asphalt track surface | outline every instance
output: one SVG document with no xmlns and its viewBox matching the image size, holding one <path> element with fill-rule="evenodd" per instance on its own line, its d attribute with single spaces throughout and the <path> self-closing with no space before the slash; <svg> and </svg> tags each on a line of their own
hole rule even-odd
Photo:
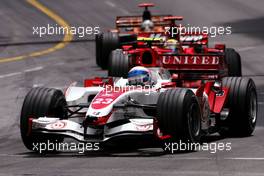
<svg viewBox="0 0 264 176">
<path fill-rule="evenodd" d="M 88 152 L 81 154 L 70 152 L 44 156 L 35 154 L 26 150 L 21 141 L 19 130 L 19 115 L 24 96 L 31 87 L 38 86 L 55 87 L 62 88 L 68 85 L 73 81 L 81 81 L 85 78 L 95 76 L 103 76 L 107 74 L 95 65 L 95 49 L 93 41 L 65 43 L 59 50 L 35 57 L 27 54 L 54 47 L 57 44 L 51 41 L 62 41 L 64 36 L 45 36 L 41 38 L 32 35 L 32 27 L 56 23 L 54 20 L 24 0 L 1 0 L 0 11 L 0 101 L 0 175 L 115 175 L 178 175 L 239 175 L 243 176 L 250 175 L 264 175 L 264 141 L 263 137 L 264 133 L 263 107 L 264 83 L 263 79 L 264 71 L 264 58 L 262 53 L 264 49 L 264 35 L 263 31 L 264 25 L 264 1 L 258 0 L 247 1 L 243 0 L 176 0 L 151 1 L 157 4 L 152 13 L 169 13 L 177 15 L 184 15 L 184 24 L 211 26 L 228 25 L 232 27 L 232 35 L 211 38 L 211 43 L 223 42 L 239 51 L 242 57 L 243 74 L 252 77 L 255 81 L 258 89 L 259 103 L 258 126 L 252 137 L 243 138 L 231 138 L 221 139 L 217 136 L 209 137 L 208 142 L 232 142 L 232 151 L 220 151 L 213 153 L 206 151 L 193 152 L 189 153 L 165 154 L 161 149 L 151 146 L 131 150 L 125 149 L 108 152 Z M 39 0 L 39 2 L 61 17 L 72 26 L 99 26 L 103 30 L 114 26 L 115 16 L 136 14 L 142 11 L 135 6 L 141 1 L 117 0 L 77 0 L 71 1 L 63 0 L 49 1 Z M 8 58 L 26 54 L 28 56 L 18 61 L 8 62 Z M 88 36 L 84 39 L 92 40 L 93 36 Z M 75 36 L 74 40 L 82 39 Z M 1 62 L 4 58 L 7 62 Z"/>
</svg>

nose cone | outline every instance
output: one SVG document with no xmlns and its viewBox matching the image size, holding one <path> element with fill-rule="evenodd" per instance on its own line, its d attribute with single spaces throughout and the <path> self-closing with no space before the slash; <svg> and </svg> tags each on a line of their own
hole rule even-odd
<svg viewBox="0 0 264 176">
<path fill-rule="evenodd" d="M 123 94 L 123 91 L 119 90 L 110 90 L 104 89 L 106 90 L 101 91 L 93 100 L 91 104 L 91 107 L 94 109 L 102 109 L 113 104 L 114 101 Z"/>
<path fill-rule="evenodd" d="M 103 90 L 99 93 L 97 95 L 93 100 L 88 110 L 87 115 L 91 116 L 100 117 L 108 115 L 112 110 L 114 103 L 119 100 L 125 91 L 120 89 L 115 88 L 114 90 L 112 89 L 105 89 Z"/>
</svg>

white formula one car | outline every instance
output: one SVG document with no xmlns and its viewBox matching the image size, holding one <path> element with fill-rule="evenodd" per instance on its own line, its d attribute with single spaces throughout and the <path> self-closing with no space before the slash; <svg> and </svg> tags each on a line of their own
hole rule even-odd
<svg viewBox="0 0 264 176">
<path fill-rule="evenodd" d="M 85 80 L 83 87 L 70 86 L 64 94 L 59 90 L 51 88 L 33 88 L 26 96 L 23 105 L 21 115 L 21 134 L 24 144 L 29 150 L 33 150 L 33 143 L 51 141 L 58 142 L 62 142 L 65 137 L 73 138 L 81 142 L 104 142 L 119 136 L 140 135 L 150 134 L 160 140 L 167 139 L 179 140 L 187 142 L 200 142 L 201 136 L 217 132 L 224 134 L 236 134 L 245 136 L 249 135 L 254 131 L 257 115 L 257 97 L 255 86 L 252 79 L 239 77 L 227 77 L 222 80 L 210 79 L 206 80 L 180 79 L 174 75 L 172 77 L 168 71 L 161 68 L 148 68 L 153 80 L 151 86 L 143 85 L 129 85 L 127 79 L 119 78 L 98 78 Z"/>
</svg>

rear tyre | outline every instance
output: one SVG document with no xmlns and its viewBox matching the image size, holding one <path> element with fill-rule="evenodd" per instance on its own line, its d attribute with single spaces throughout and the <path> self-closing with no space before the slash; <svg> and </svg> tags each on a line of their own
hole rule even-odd
<svg viewBox="0 0 264 176">
<path fill-rule="evenodd" d="M 231 76 L 236 77 L 240 77 L 242 75 L 241 66 L 241 58 L 239 54 L 240 53 L 238 53 L 232 48 L 227 48 L 225 52 L 225 58 L 228 68 L 228 76 L 233 77 Z"/>
<path fill-rule="evenodd" d="M 137 42 L 137 35 L 135 34 L 121 34 L 123 33 L 119 34 L 119 42 L 122 43 L 126 44 L 127 42 L 127 44 L 130 43 L 132 44 L 133 42 Z"/>
<path fill-rule="evenodd" d="M 119 38 L 117 33 L 113 33 L 109 32 L 104 34 L 101 33 L 97 35 L 96 36 L 96 61 L 97 65 L 101 67 L 103 69 L 107 69 L 108 63 L 108 59 L 111 52 L 113 50 L 119 47 Z"/>
<path fill-rule="evenodd" d="M 101 62 L 102 54 L 102 45 L 103 35 L 104 34 L 100 33 L 95 35 L 96 51 L 96 64 L 100 67 L 102 67 L 102 62 L 101 64 L 102 60 Z"/>
<path fill-rule="evenodd" d="M 23 103 L 20 120 L 20 129 L 22 140 L 26 148 L 33 151 L 33 143 L 47 143 L 48 141 L 53 143 L 62 142 L 64 138 L 61 136 L 52 136 L 45 134 L 40 134 L 36 135 L 36 134 L 29 133 L 29 118 L 35 118 L 47 116 L 50 117 L 58 117 L 62 119 L 67 119 L 66 101 L 62 91 L 55 89 L 37 87 L 39 88 L 32 88 L 25 98 Z"/>
<path fill-rule="evenodd" d="M 195 95 L 191 90 L 178 88 L 179 89 L 171 89 L 161 93 L 158 99 L 157 108 L 157 118 L 160 130 L 163 134 L 172 136 L 173 141 L 179 141 L 186 143 L 199 143 L 201 138 L 201 114 L 199 105 L 197 99 Z"/>
<path fill-rule="evenodd" d="M 220 134 L 224 136 L 236 136 L 243 137 L 250 136 L 253 132 L 255 128 L 257 119 L 257 109 L 258 111 L 257 102 L 257 96 L 256 87 L 253 80 L 251 78 L 237 77 L 227 77 L 223 79 L 223 87 L 229 87 L 229 93 L 227 102 L 226 107 L 230 109 L 229 116 L 223 122 L 221 126 Z"/>
<path fill-rule="evenodd" d="M 128 73 L 130 68 L 129 60 L 129 56 L 124 54 L 122 49 L 115 49 L 117 50 L 112 51 L 110 55 L 109 62 L 108 72 L 108 76 L 118 77 L 122 77 L 127 78 Z"/>
</svg>

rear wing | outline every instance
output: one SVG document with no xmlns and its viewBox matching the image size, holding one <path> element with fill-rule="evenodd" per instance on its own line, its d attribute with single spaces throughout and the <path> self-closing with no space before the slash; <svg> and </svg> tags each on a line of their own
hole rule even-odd
<svg viewBox="0 0 264 176">
<path fill-rule="evenodd" d="M 142 16 L 117 16 L 116 19 L 116 29 L 124 28 L 135 27 L 141 27 L 143 20 Z M 173 26 L 174 24 L 174 20 L 169 18 L 174 17 L 171 15 L 155 15 L 151 17 L 152 22 L 153 22 L 155 27 L 160 27 Z M 180 21 L 180 18 L 179 19 Z"/>
<path fill-rule="evenodd" d="M 225 57 L 224 53 L 219 53 L 197 54 L 178 54 L 168 53 L 164 53 L 159 56 L 159 58 L 160 64 L 165 68 L 169 70 L 173 73 L 176 73 L 181 74 L 182 79 L 216 79 L 222 77 L 227 76 L 228 73 L 225 64 L 226 64 L 224 59 Z"/>
</svg>

